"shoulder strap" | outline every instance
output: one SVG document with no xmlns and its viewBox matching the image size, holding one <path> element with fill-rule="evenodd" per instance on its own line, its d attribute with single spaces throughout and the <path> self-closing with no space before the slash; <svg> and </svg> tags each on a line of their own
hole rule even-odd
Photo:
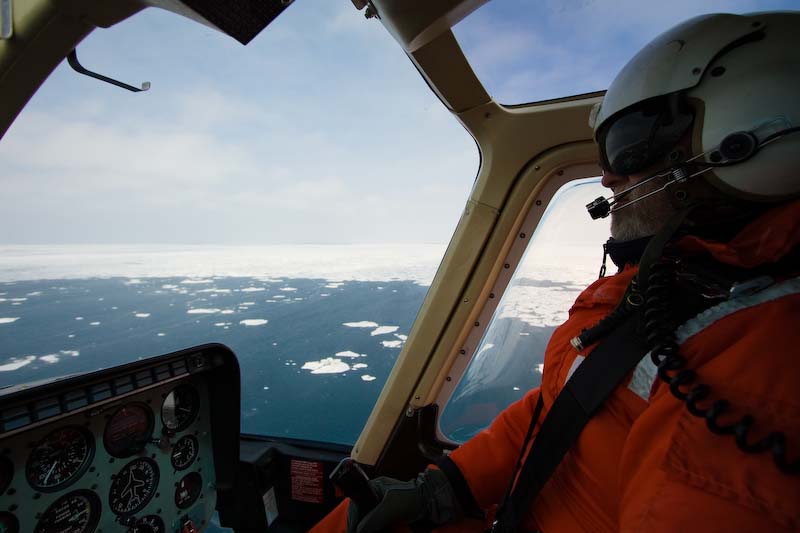
<svg viewBox="0 0 800 533">
<path fill-rule="evenodd" d="M 566 454 L 576 441 L 585 425 L 629 371 L 633 369 L 646 353 L 647 349 L 636 333 L 637 318 L 635 313 L 615 330 L 585 359 L 565 385 L 553 403 L 540 428 L 518 478 L 515 489 L 502 505 L 492 529 L 493 532 L 515 532 L 525 513 Z"/>
</svg>

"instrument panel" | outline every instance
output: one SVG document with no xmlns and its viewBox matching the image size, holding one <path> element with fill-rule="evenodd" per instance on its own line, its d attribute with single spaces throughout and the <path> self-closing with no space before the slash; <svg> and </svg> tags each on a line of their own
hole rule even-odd
<svg viewBox="0 0 800 533">
<path fill-rule="evenodd" d="M 98 400 L 90 394 L 84 406 L 69 410 L 70 389 L 54 395 L 62 413 L 42 419 L 42 411 L 35 408 L 36 402 L 27 402 L 28 415 L 24 423 L 14 423 L 10 414 L 21 411 L 18 405 L 0 409 L 0 421 L 6 431 L 0 435 L 0 532 L 77 533 L 120 531 L 151 533 L 201 530 L 208 524 L 216 505 L 219 448 L 215 450 L 214 419 L 220 417 L 213 401 L 215 384 L 208 371 L 199 371 L 190 364 L 167 365 L 171 372 L 158 374 L 154 365 L 149 373 L 154 379 L 144 385 Z M 41 398 L 53 398 L 45 384 L 41 389 Z M 194 358 L 189 360 L 210 368 L 209 360 Z M 77 390 L 92 390 L 82 383 Z M 123 378 L 111 377 L 112 384 Z M 236 425 L 236 436 L 238 440 L 238 410 Z M 35 397 L 29 389 L 25 395 Z M 221 462 L 231 463 L 227 457 Z"/>
</svg>

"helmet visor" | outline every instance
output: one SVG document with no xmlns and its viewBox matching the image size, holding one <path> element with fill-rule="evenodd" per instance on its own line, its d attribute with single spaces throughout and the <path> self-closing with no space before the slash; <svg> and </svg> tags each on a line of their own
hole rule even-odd
<svg viewBox="0 0 800 533">
<path fill-rule="evenodd" d="M 693 112 L 687 107 L 678 105 L 677 97 L 670 95 L 647 100 L 630 108 L 611 118 L 601 129 L 598 135 L 601 163 L 603 167 L 616 174 L 627 175 L 638 173 L 657 163 L 674 148 L 691 126 L 693 119 Z"/>
</svg>

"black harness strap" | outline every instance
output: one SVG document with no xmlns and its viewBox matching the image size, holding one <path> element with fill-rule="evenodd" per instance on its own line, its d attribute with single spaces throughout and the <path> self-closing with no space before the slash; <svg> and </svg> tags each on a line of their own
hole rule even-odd
<svg viewBox="0 0 800 533">
<path fill-rule="evenodd" d="M 635 331 L 638 320 L 635 313 L 615 330 L 580 364 L 554 401 L 540 428 L 518 478 L 515 489 L 502 505 L 492 532 L 507 532 L 516 531 L 525 513 L 566 454 L 576 441 L 583 428 L 621 381 L 637 364 L 648 351 Z"/>
</svg>

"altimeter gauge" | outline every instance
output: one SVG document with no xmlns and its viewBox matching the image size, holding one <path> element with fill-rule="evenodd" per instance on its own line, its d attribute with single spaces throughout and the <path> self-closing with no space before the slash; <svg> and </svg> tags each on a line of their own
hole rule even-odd
<svg viewBox="0 0 800 533">
<path fill-rule="evenodd" d="M 76 490 L 61 497 L 48 507 L 36 526 L 35 533 L 91 533 L 97 527 L 101 512 L 101 505 L 99 497 L 94 493 L 88 490 Z"/>
<path fill-rule="evenodd" d="M 198 439 L 193 435 L 186 435 L 178 440 L 173 447 L 171 455 L 171 464 L 176 471 L 184 470 L 192 464 L 198 455 L 199 446 Z"/>
<path fill-rule="evenodd" d="M 161 414 L 163 425 L 169 430 L 176 432 L 182 431 L 189 427 L 194 421 L 198 414 L 200 401 L 199 396 L 195 388 L 190 385 L 181 385 L 176 388 L 167 395 L 162 405 Z"/>
<path fill-rule="evenodd" d="M 26 464 L 26 478 L 33 489 L 44 492 L 53 492 L 69 485 L 78 479 L 89 466 L 94 455 L 94 441 L 90 433 L 79 426 L 68 426 L 51 431 L 40 441 L 36 444 L 30 454 Z"/>
<path fill-rule="evenodd" d="M 156 462 L 149 458 L 138 458 L 128 463 L 114 477 L 109 493 L 109 504 L 111 511 L 118 515 L 130 515 L 141 511 L 150 501 L 157 492 L 159 477 L 159 471 Z"/>
</svg>

